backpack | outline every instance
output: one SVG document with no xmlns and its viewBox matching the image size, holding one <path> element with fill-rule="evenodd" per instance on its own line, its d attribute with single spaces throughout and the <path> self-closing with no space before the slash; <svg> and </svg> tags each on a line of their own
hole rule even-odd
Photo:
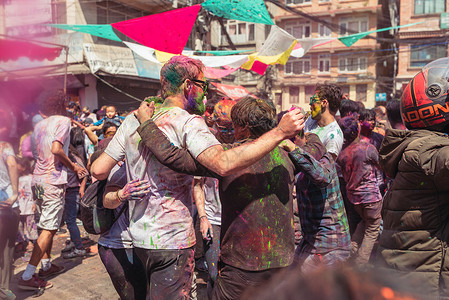
<svg viewBox="0 0 449 300">
<path fill-rule="evenodd" d="M 103 196 L 106 186 L 107 180 L 99 180 L 89 185 L 80 201 L 80 219 L 83 223 L 83 226 L 86 231 L 91 234 L 101 234 L 106 233 L 119 218 L 124 211 L 128 206 L 128 202 L 122 207 L 116 218 L 114 214 L 114 209 L 108 209 L 103 206 Z"/>
</svg>

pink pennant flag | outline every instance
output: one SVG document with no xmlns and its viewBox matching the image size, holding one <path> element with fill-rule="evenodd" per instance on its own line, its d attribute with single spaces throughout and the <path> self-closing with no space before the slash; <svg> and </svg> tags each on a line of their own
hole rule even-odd
<svg viewBox="0 0 449 300">
<path fill-rule="evenodd" d="M 200 9 L 202 5 L 198 4 L 193 6 L 173 10 L 161 13 L 110 24 L 111 26 L 134 40 L 144 45 L 160 51 L 176 54 L 181 54 L 187 41 Z"/>
<path fill-rule="evenodd" d="M 205 67 L 204 70 L 204 75 L 206 78 L 213 79 L 219 79 L 228 75 L 236 71 L 238 68 L 219 69 L 210 67 Z"/>
<path fill-rule="evenodd" d="M 257 60 L 255 60 L 253 66 L 252 65 L 251 71 L 253 71 L 259 74 L 260 75 L 264 75 L 265 72 L 268 67 L 268 64 L 263 63 Z"/>
</svg>

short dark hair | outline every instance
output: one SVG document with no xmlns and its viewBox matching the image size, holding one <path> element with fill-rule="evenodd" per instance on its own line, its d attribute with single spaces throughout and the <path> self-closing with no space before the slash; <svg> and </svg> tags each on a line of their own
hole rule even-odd
<svg viewBox="0 0 449 300">
<path fill-rule="evenodd" d="M 391 99 L 393 100 L 388 101 L 386 107 L 387 114 L 388 120 L 392 125 L 395 124 L 402 124 L 403 122 L 400 109 L 401 105 L 401 104 L 400 100 L 395 99 Z"/>
<path fill-rule="evenodd" d="M 341 118 L 338 122 L 338 124 L 342 130 L 345 141 L 345 145 L 347 145 L 351 143 L 356 139 L 359 134 L 359 121 L 355 118 L 352 116 L 346 116 L 348 117 Z"/>
<path fill-rule="evenodd" d="M 376 118 L 376 114 L 374 110 L 369 109 L 365 109 L 361 111 L 359 117 L 359 121 L 363 122 L 364 121 L 368 121 L 377 119 Z"/>
<path fill-rule="evenodd" d="M 339 109 L 341 118 L 357 113 L 358 114 L 360 110 L 359 105 L 355 101 L 348 99 L 343 99 L 341 102 L 340 108 Z"/>
<path fill-rule="evenodd" d="M 46 91 L 41 94 L 38 99 L 39 104 L 39 108 L 42 113 L 48 116 L 59 115 L 66 116 L 66 108 L 65 104 L 67 100 L 66 94 L 61 90 L 55 91 Z"/>
<path fill-rule="evenodd" d="M 341 89 L 338 85 L 332 84 L 318 84 L 314 90 L 319 92 L 317 94 L 320 99 L 325 99 L 327 100 L 329 104 L 329 108 L 332 113 L 336 113 L 339 109 L 341 104 L 342 98 L 342 93 Z"/>
<path fill-rule="evenodd" d="M 233 107 L 231 111 L 231 118 L 234 125 L 235 126 L 243 127 L 247 126 L 251 134 L 251 137 L 256 138 L 267 132 L 275 127 L 277 123 L 276 120 L 276 110 L 270 105 L 265 101 L 261 99 L 256 99 L 252 97 L 245 97 L 237 102 Z"/>
<path fill-rule="evenodd" d="M 110 127 L 116 127 L 118 130 L 118 126 L 112 122 L 105 122 L 102 128 L 102 134 L 104 135 Z"/>
</svg>

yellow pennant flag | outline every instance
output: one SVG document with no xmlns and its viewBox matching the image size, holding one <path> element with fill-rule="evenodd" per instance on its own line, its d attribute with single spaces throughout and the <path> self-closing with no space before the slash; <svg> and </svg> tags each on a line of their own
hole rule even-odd
<svg viewBox="0 0 449 300">
<path fill-rule="evenodd" d="M 159 62 L 164 63 L 168 62 L 172 57 L 179 55 L 180 54 L 174 54 L 160 51 L 156 50 L 155 51 L 156 58 Z"/>
</svg>

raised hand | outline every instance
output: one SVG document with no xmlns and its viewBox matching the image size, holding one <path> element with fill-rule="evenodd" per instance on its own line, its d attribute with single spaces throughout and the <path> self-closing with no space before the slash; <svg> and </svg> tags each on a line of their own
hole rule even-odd
<svg viewBox="0 0 449 300">
<path fill-rule="evenodd" d="M 294 137 L 297 134 L 304 128 L 304 115 L 300 109 L 295 108 L 284 115 L 280 121 L 277 127 L 277 129 L 281 131 L 283 134 L 285 139 Z"/>
<path fill-rule="evenodd" d="M 145 122 L 150 119 L 153 116 L 154 112 L 154 102 L 149 103 L 145 101 L 143 101 L 140 106 L 135 112 L 134 110 L 134 114 L 140 123 L 141 124 Z"/>
<path fill-rule="evenodd" d="M 123 201 L 128 200 L 138 200 L 150 192 L 150 185 L 148 181 L 149 180 L 142 180 L 136 179 L 127 183 L 124 188 L 119 191 L 118 194 L 119 198 Z"/>
</svg>

